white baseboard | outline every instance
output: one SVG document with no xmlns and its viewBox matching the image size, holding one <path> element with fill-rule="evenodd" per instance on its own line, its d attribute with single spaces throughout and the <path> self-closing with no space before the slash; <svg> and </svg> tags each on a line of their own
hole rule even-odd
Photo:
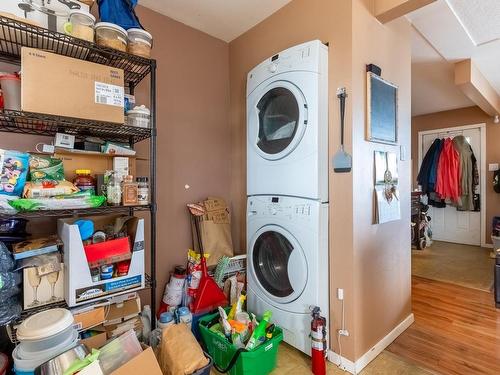
<svg viewBox="0 0 500 375">
<path fill-rule="evenodd" d="M 341 369 L 354 375 L 358 374 L 389 345 L 403 332 L 414 322 L 414 315 L 412 313 L 382 339 L 378 342 L 368 351 L 355 362 L 353 362 L 343 357 L 342 358 L 336 353 L 330 350 L 328 353 L 328 360 L 338 366 L 342 363 Z"/>
</svg>

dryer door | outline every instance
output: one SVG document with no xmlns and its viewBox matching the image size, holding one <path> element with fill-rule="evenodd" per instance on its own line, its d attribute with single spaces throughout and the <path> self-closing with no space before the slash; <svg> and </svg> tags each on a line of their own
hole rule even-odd
<svg viewBox="0 0 500 375">
<path fill-rule="evenodd" d="M 248 110 L 248 135 L 249 139 L 253 144 L 258 154 L 266 160 L 278 160 L 283 158 L 290 154 L 297 146 L 300 142 L 304 134 L 307 123 L 307 105 L 304 96 L 297 86 L 287 81 L 276 81 L 260 89 L 255 90 L 253 95 L 250 99 L 252 103 Z"/>
<path fill-rule="evenodd" d="M 281 227 L 274 225 L 267 225 L 258 230 L 252 239 L 250 244 L 249 263 L 249 269 L 252 277 L 256 282 L 258 287 L 265 296 L 272 301 L 282 304 L 291 302 L 299 298 L 306 286 L 308 277 L 308 270 L 307 261 L 303 251 L 295 237 L 290 233 Z"/>
</svg>

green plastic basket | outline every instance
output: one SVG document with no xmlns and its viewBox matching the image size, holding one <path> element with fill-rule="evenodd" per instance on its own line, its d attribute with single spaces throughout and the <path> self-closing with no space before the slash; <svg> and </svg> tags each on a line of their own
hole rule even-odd
<svg viewBox="0 0 500 375">
<path fill-rule="evenodd" d="M 277 361 L 278 347 L 283 338 L 282 328 L 276 326 L 274 332 L 273 338 L 260 345 L 251 351 L 241 353 L 233 367 L 227 372 L 231 375 L 266 375 L 275 369 Z M 202 339 L 207 351 L 213 359 L 216 365 L 221 368 L 226 368 L 238 349 L 224 338 L 213 332 L 206 326 L 220 314 L 207 315 L 199 320 L 199 327 Z"/>
</svg>

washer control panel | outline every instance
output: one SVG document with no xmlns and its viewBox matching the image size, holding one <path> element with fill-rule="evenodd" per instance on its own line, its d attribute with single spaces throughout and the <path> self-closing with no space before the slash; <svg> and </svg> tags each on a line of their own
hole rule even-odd
<svg viewBox="0 0 500 375">
<path fill-rule="evenodd" d="M 248 216 L 263 216 L 278 217 L 290 219 L 300 217 L 307 219 L 313 214 L 312 203 L 304 203 L 304 199 L 295 199 L 290 197 L 270 196 L 260 197 L 251 197 L 248 201 Z M 296 201 L 299 200 L 300 203 Z"/>
</svg>

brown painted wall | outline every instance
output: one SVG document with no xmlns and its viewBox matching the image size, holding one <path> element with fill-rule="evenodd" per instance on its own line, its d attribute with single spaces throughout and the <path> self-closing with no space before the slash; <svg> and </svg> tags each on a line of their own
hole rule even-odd
<svg viewBox="0 0 500 375">
<path fill-rule="evenodd" d="M 354 175 L 353 187 L 354 201 L 354 263 L 355 313 L 356 340 L 355 344 L 356 358 L 362 356 L 395 327 L 411 314 L 411 288 L 410 219 L 410 179 L 411 167 L 409 158 L 411 117 L 411 58 L 410 23 L 404 18 L 382 25 L 372 16 L 373 2 L 367 0 L 353 1 L 353 92 L 351 99 L 353 103 Z M 398 131 L 399 145 L 395 146 L 384 145 L 365 141 L 366 105 L 366 82 L 365 65 L 369 63 L 374 63 L 382 68 L 382 76 L 399 87 L 398 96 Z M 400 144 L 408 149 L 406 161 L 399 160 L 398 164 L 401 214 L 401 220 L 378 225 L 372 225 L 372 210 L 374 171 L 373 165 L 374 151 L 391 151 L 399 156 Z"/>
<path fill-rule="evenodd" d="M 351 336 L 342 339 L 342 355 L 352 360 L 357 359 L 410 314 L 410 260 L 409 217 L 410 167 L 408 161 L 400 163 L 402 212 L 402 220 L 396 223 L 375 226 L 371 225 L 373 186 L 373 150 L 377 149 L 398 151 L 398 147 L 381 146 L 364 141 L 365 81 L 365 64 L 373 62 L 381 65 L 387 78 L 400 85 L 400 121 L 401 143 L 410 148 L 410 53 L 409 24 L 404 20 L 385 26 L 378 23 L 372 15 L 374 2 L 358 0 L 333 1 L 325 0 L 294 0 L 246 33 L 230 43 L 231 127 L 232 133 L 232 182 L 231 193 L 235 215 L 240 221 L 234 229 L 234 237 L 244 249 L 246 241 L 245 215 L 246 205 L 246 74 L 257 64 L 277 52 L 308 40 L 317 39 L 330 43 L 329 58 L 329 132 L 329 152 L 332 157 L 339 145 L 338 106 L 335 92 L 338 86 L 346 86 L 349 94 L 346 111 L 346 149 L 354 155 L 354 173 L 334 174 L 331 170 L 329 175 L 330 213 L 330 289 L 331 345 L 339 352 L 335 334 L 340 325 L 341 305 L 336 299 L 336 288 L 343 288 L 345 293 L 346 313 L 346 326 Z"/>
<path fill-rule="evenodd" d="M 412 157 L 413 171 L 412 182 L 414 187 L 417 187 L 416 178 L 418 171 L 418 132 L 428 130 L 486 123 L 486 164 L 500 162 L 500 148 L 498 144 L 500 137 L 500 126 L 493 123 L 492 117 L 488 115 L 476 106 L 466 108 L 412 117 Z M 493 172 L 486 172 L 486 220 L 485 227 L 487 243 L 491 243 L 491 224 L 492 217 L 500 214 L 500 194 L 494 193 L 492 182 L 493 176 Z"/>
</svg>

